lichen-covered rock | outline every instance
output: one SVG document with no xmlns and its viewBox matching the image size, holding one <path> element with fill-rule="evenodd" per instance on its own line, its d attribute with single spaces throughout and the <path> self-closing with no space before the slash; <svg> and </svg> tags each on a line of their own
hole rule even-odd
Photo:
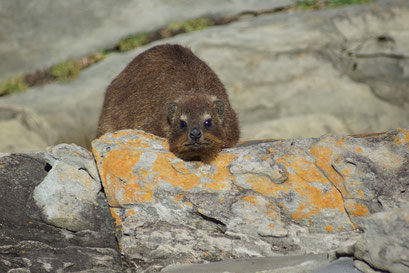
<svg viewBox="0 0 409 273">
<path fill-rule="evenodd" d="M 112 214 L 116 221 L 116 232 L 120 248 L 128 259 L 145 269 L 153 265 L 159 267 L 173 262 L 192 263 L 239 258 L 269 256 L 280 254 L 316 253 L 333 250 L 352 243 L 348 239 L 354 238 L 354 230 L 360 226 L 358 217 L 381 211 L 385 208 L 400 207 L 409 201 L 407 189 L 409 184 L 409 129 L 398 129 L 389 133 L 355 136 L 325 136 L 320 138 L 245 142 L 234 148 L 225 150 L 209 165 L 199 162 L 189 162 L 181 160 L 169 152 L 166 140 L 140 131 L 126 130 L 104 136 L 93 142 L 93 151 Z"/>
<path fill-rule="evenodd" d="M 74 145 L 61 145 L 48 149 L 47 153 L 11 154 L 0 154 L 0 272 L 109 272 L 123 272 L 122 264 L 113 231 L 112 220 L 102 191 L 92 155 L 84 149 Z"/>
</svg>

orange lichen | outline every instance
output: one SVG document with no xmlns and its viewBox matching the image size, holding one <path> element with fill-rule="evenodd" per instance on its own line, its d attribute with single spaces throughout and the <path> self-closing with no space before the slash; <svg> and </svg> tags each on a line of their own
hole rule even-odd
<svg viewBox="0 0 409 273">
<path fill-rule="evenodd" d="M 363 193 L 362 189 L 358 189 L 357 192 L 357 193 L 361 199 L 364 199 L 365 197 Z"/>
<path fill-rule="evenodd" d="M 217 171 L 210 178 L 217 182 L 228 181 L 232 181 L 236 180 L 234 178 L 229 171 L 228 165 L 234 160 L 238 157 L 235 155 L 228 153 L 222 153 L 224 154 L 219 154 L 214 161 L 213 164 L 217 169 Z"/>
<path fill-rule="evenodd" d="M 312 214 L 308 211 L 309 209 L 308 207 L 307 209 L 305 205 L 301 203 L 298 208 L 296 212 L 292 213 L 291 216 L 294 220 L 300 220 L 309 218 L 311 215 Z M 312 222 L 312 220 L 310 223 L 311 226 Z M 310 218 L 309 220 L 311 220 Z"/>
<path fill-rule="evenodd" d="M 187 170 L 183 172 L 177 171 L 173 168 L 169 159 L 169 154 L 159 154 L 153 165 L 153 172 L 157 173 L 157 178 L 161 180 L 165 181 L 175 187 L 180 187 L 182 191 L 187 191 L 197 187 L 206 188 L 212 191 L 226 190 L 231 188 L 230 182 L 232 179 L 231 175 L 228 170 L 227 165 L 232 159 L 233 157 L 226 154 L 220 155 L 215 159 L 219 163 L 213 166 L 217 166 L 216 172 L 205 175 L 198 175 L 189 171 L 185 165 L 190 163 L 181 160 L 178 164 L 178 170 Z M 208 183 L 201 183 L 200 178 L 205 176 L 212 182 Z M 206 165 L 205 163 L 197 162 L 199 168 Z"/>
<path fill-rule="evenodd" d="M 128 209 L 126 213 L 127 218 L 128 217 L 136 214 L 134 210 L 130 209 Z"/>
<path fill-rule="evenodd" d="M 237 183 L 237 179 L 229 170 L 229 165 L 239 156 L 231 153 L 220 153 L 214 160 L 211 167 L 201 162 L 188 162 L 177 159 L 172 153 L 160 152 L 154 152 L 154 157 L 148 166 L 140 160 L 143 154 L 150 149 L 150 142 L 140 137 L 117 146 L 101 156 L 98 151 L 94 150 L 94 155 L 97 161 L 102 181 L 111 206 L 149 202 L 154 202 L 155 197 L 153 193 L 163 182 L 181 192 L 173 198 L 174 202 L 192 206 L 190 202 L 184 202 L 185 192 L 198 188 L 212 192 L 229 191 L 236 188 L 231 185 Z M 293 147 L 291 151 L 281 156 L 276 156 L 276 162 L 285 168 L 287 180 L 283 183 L 277 185 L 268 175 L 253 173 L 241 173 L 242 183 L 246 183 L 250 189 L 263 195 L 273 197 L 278 200 L 288 193 L 294 194 L 299 203 L 298 208 L 289 208 L 281 201 L 279 209 L 273 205 L 264 206 L 265 215 L 270 219 L 280 219 L 280 211 L 292 216 L 294 220 L 308 221 L 312 227 L 315 218 L 313 216 L 320 214 L 323 209 L 332 209 L 345 214 L 344 203 L 341 194 L 347 194 L 342 176 L 333 169 L 331 165 L 337 155 L 332 149 L 315 145 L 310 152 L 313 159 L 303 151 Z M 255 196 L 248 195 L 241 199 L 255 206 L 263 206 L 263 201 Z M 271 152 L 277 153 L 273 148 L 264 158 L 268 159 L 273 158 Z M 337 140 L 337 149 L 342 149 L 343 141 Z M 119 226 L 121 219 L 112 213 Z M 166 145 L 166 141 L 156 137 L 154 140 L 162 140 L 162 145 Z M 146 134 L 146 138 L 155 138 L 150 135 Z M 119 134 L 127 134 L 130 132 L 122 132 Z M 133 212 L 127 212 L 130 216 Z"/>
<path fill-rule="evenodd" d="M 115 208 L 111 208 L 110 211 L 112 217 L 114 218 L 116 226 L 119 227 L 122 225 L 122 220 L 121 218 L 117 213 Z"/>
<path fill-rule="evenodd" d="M 245 196 L 241 198 L 243 199 L 242 200 L 246 202 L 251 203 L 254 205 L 258 205 L 259 203 L 256 196 Z"/>
<path fill-rule="evenodd" d="M 260 193 L 264 195 L 271 196 L 276 194 L 277 192 L 276 184 L 272 183 L 270 179 L 266 177 L 262 176 L 248 175 L 248 180 L 247 178 L 248 184 L 250 184 L 253 190 Z"/>
<path fill-rule="evenodd" d="M 332 167 L 332 163 L 340 158 L 335 158 L 335 153 L 333 149 L 326 147 L 318 146 L 314 146 L 310 149 L 310 153 L 314 158 L 316 163 L 319 168 L 324 171 L 328 178 L 334 185 L 342 194 L 344 198 L 349 198 L 353 196 L 348 192 L 345 186 L 344 182 L 344 178 Z"/>
<path fill-rule="evenodd" d="M 400 134 L 400 138 L 399 135 L 394 137 L 394 142 L 400 145 L 404 145 L 409 143 L 409 131 L 405 129 L 399 128 L 397 130 Z"/>
<path fill-rule="evenodd" d="M 279 210 L 280 212 L 279 208 L 278 208 L 272 204 L 267 204 L 264 212 L 268 219 L 273 219 L 280 220 L 280 215 Z"/>
<path fill-rule="evenodd" d="M 100 173 L 102 182 L 108 197 L 110 203 L 113 207 L 119 204 L 126 204 L 138 202 L 147 202 L 152 201 L 153 185 L 147 182 L 147 186 L 142 187 L 140 181 L 146 181 L 146 177 L 148 176 L 148 172 L 142 170 L 139 172 L 133 172 L 132 169 L 139 160 L 140 160 L 141 152 L 137 150 L 133 150 L 132 146 L 122 145 L 108 152 L 101 160 Z M 97 157 L 97 162 L 100 157 Z"/>
<path fill-rule="evenodd" d="M 347 202 L 345 202 L 347 211 L 351 214 L 350 215 L 357 217 L 361 216 L 365 216 L 369 215 L 369 210 L 365 205 L 358 203 L 357 203 L 353 200 L 347 200 Z"/>
<path fill-rule="evenodd" d="M 175 202 L 180 202 L 185 196 L 185 195 L 181 193 L 177 195 L 174 199 Z"/>
<path fill-rule="evenodd" d="M 343 139 L 339 139 L 335 144 L 336 147 L 338 148 L 342 148 L 345 142 L 345 140 Z"/>
<path fill-rule="evenodd" d="M 187 191 L 198 186 L 199 184 L 199 178 L 196 174 L 192 173 L 180 173 L 175 170 L 172 166 L 171 161 L 169 157 L 175 157 L 174 155 L 166 154 L 158 154 L 157 158 L 153 164 L 152 172 L 156 174 L 155 177 L 157 181 L 162 181 L 170 184 L 175 187 L 180 187 L 182 191 Z M 185 164 L 185 162 L 181 162 L 180 164 Z M 203 164 L 202 162 L 198 164 Z"/>
<path fill-rule="evenodd" d="M 335 189 L 322 172 L 306 156 L 296 155 L 298 156 L 286 155 L 277 159 L 277 163 L 284 164 L 289 169 L 294 170 L 288 174 L 288 180 L 282 184 L 275 185 L 276 191 L 279 190 L 285 192 L 292 190 L 296 192 L 302 200 L 297 210 L 291 214 L 294 219 L 306 219 L 314 215 L 319 214 L 321 210 L 326 208 L 337 209 L 341 212 L 345 212 L 342 197 L 339 192 Z M 319 185 L 327 187 L 329 189 L 323 192 Z"/>
<path fill-rule="evenodd" d="M 325 229 L 330 232 L 334 231 L 333 230 L 333 227 L 331 226 L 326 226 L 326 228 Z"/>
<path fill-rule="evenodd" d="M 193 207 L 193 204 L 190 202 L 184 202 L 184 205 L 191 207 Z"/>
</svg>

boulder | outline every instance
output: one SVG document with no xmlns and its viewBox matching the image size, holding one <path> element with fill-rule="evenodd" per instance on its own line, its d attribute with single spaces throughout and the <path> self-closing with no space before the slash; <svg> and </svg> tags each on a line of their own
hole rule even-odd
<svg viewBox="0 0 409 273">
<path fill-rule="evenodd" d="M 0 272 L 18 272 L 240 272 L 251 273 L 260 272 L 323 273 L 332 272 L 357 273 L 356 267 L 366 273 L 380 271 L 407 272 L 408 247 L 409 171 L 409 127 L 384 133 L 349 136 L 326 135 L 320 138 L 253 141 L 242 142 L 236 147 L 224 150 L 209 164 L 191 161 L 183 161 L 169 152 L 166 140 L 138 130 L 127 130 L 107 134 L 93 142 L 93 154 L 76 145 L 63 144 L 47 148 L 45 152 L 18 154 L 0 154 Z"/>
<path fill-rule="evenodd" d="M 352 136 L 325 136 L 318 138 L 243 142 L 234 148 L 224 150 L 211 164 L 183 161 L 169 152 L 166 140 L 141 131 L 125 130 L 107 134 L 93 141 L 93 151 L 112 215 L 115 219 L 116 234 L 120 248 L 127 261 L 147 270 L 157 269 L 172 263 L 197 263 L 282 255 L 294 255 L 331 252 L 341 248 L 351 248 L 359 237 L 358 228 L 365 228 L 361 218 L 392 208 L 401 208 L 409 203 L 408 187 L 409 183 L 409 129 L 398 129 L 387 133 Z"/>
<path fill-rule="evenodd" d="M 249 17 L 238 22 L 206 29 L 202 31 L 181 35 L 122 54 L 111 54 L 103 61 L 83 71 L 75 81 L 67 84 L 56 83 L 31 89 L 24 93 L 17 94 L 0 99 L 0 105 L 16 105 L 30 109 L 46 120 L 58 135 L 54 143 L 74 143 L 90 148 L 90 142 L 94 137 L 105 88 L 116 75 L 138 54 L 152 46 L 162 43 L 178 43 L 191 47 L 196 54 L 210 65 L 220 77 L 227 89 L 233 106 L 239 114 L 243 140 L 267 138 L 317 137 L 324 134 L 348 134 L 384 131 L 406 126 L 409 120 L 408 75 L 407 49 L 409 45 L 407 28 L 403 27 L 409 25 L 409 5 L 408 1 L 386 0 L 366 5 L 354 6 L 330 10 L 267 14 L 253 18 Z"/>
<path fill-rule="evenodd" d="M 105 198 L 101 188 L 92 155 L 83 148 L 72 145 L 62 145 L 50 149 L 44 153 L 8 154 L 0 154 L 0 272 L 100 272 L 123 272 L 121 260 L 113 232 L 113 225 Z"/>
<path fill-rule="evenodd" d="M 2 15 L 0 19 L 0 75 L 0 80 L 7 76 L 28 72 L 56 64 L 69 58 L 80 57 L 102 49 L 112 48 L 120 39 L 132 34 L 151 31 L 163 27 L 171 22 L 184 20 L 204 16 L 215 16 L 230 15 L 244 11 L 255 10 L 271 9 L 292 4 L 296 0 L 287 0 L 271 1 L 267 0 L 237 1 L 198 1 L 188 2 L 181 0 L 153 0 L 148 2 L 127 0 L 118 2 L 114 0 L 92 1 L 72 1 L 68 2 L 60 0 L 53 1 L 45 0 L 38 0 L 34 5 L 25 1 L 3 0 L 0 4 Z"/>
</svg>

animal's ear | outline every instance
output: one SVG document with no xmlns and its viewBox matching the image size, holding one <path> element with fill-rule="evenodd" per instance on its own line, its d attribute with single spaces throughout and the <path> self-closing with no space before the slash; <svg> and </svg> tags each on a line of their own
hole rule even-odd
<svg viewBox="0 0 409 273">
<path fill-rule="evenodd" d="M 167 120 L 170 125 L 172 119 L 174 116 L 175 115 L 178 104 L 177 102 L 170 102 L 169 104 L 168 102 L 167 109 Z"/>
<path fill-rule="evenodd" d="M 219 116 L 222 120 L 223 118 L 225 107 L 225 103 L 221 100 L 216 100 L 214 101 L 213 101 L 215 108 L 216 112 Z"/>
</svg>

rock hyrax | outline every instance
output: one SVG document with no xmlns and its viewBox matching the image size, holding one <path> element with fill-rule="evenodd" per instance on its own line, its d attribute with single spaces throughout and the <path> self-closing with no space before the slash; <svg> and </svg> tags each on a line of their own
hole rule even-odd
<svg viewBox="0 0 409 273">
<path fill-rule="evenodd" d="M 153 47 L 137 56 L 111 83 L 106 90 L 104 102 L 97 130 L 97 138 L 105 133 L 123 129 L 139 129 L 168 139 L 170 150 L 177 156 L 185 160 L 201 160 L 206 162 L 212 160 L 222 148 L 235 146 L 240 135 L 237 117 L 229 102 L 228 96 L 222 83 L 212 69 L 192 53 L 189 49 L 179 45 L 166 44 Z"/>
</svg>

